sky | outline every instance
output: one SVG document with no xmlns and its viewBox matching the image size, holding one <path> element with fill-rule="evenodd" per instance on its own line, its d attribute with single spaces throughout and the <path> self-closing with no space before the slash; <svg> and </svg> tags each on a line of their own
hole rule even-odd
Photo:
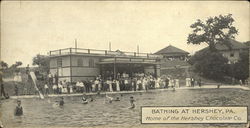
<svg viewBox="0 0 250 128">
<path fill-rule="evenodd" d="M 1 59 L 10 65 L 18 61 L 22 61 L 24 67 L 28 64 L 32 65 L 32 58 L 38 54 L 46 55 L 51 50 L 67 48 L 75 46 L 74 42 L 76 38 L 79 48 L 101 49 L 105 50 L 109 50 L 109 42 L 111 42 L 111 49 L 125 51 L 133 52 L 137 50 L 137 45 L 139 45 L 140 52 L 153 53 L 171 44 L 192 54 L 206 46 L 205 44 L 199 45 L 187 45 L 187 39 L 188 35 L 191 31 L 190 25 L 198 19 L 205 20 L 211 16 L 225 15 L 231 13 L 235 21 L 233 25 L 239 30 L 239 34 L 235 37 L 237 41 L 244 42 L 250 40 L 250 25 L 249 21 L 250 17 L 249 2 L 243 1 L 221 1 L 223 2 L 209 1 L 202 2 L 196 1 L 190 1 L 188 2 L 178 1 L 102 1 L 25 1 L 1 1 Z"/>
</svg>

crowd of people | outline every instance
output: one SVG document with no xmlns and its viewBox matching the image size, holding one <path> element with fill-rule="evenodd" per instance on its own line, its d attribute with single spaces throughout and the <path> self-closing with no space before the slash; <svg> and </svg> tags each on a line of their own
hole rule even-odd
<svg viewBox="0 0 250 128">
<path fill-rule="evenodd" d="M 155 78 L 153 74 L 147 73 L 148 74 L 140 73 L 135 73 L 134 77 L 129 77 L 129 75 L 125 73 L 119 74 L 119 72 L 116 78 L 111 77 L 106 77 L 106 79 L 105 79 L 100 75 L 95 78 L 96 79 L 91 79 L 81 80 L 74 82 L 71 83 L 65 80 L 60 81 L 52 75 L 49 72 L 48 77 L 48 79 L 44 86 L 44 94 L 48 94 L 53 92 L 54 94 L 71 93 L 82 93 L 87 92 L 85 93 L 94 92 L 100 92 L 100 91 L 104 92 L 125 91 L 135 91 L 153 89 L 159 89 L 173 87 L 171 88 L 178 87 L 179 85 L 179 79 L 174 79 L 169 76 L 165 77 L 166 78 L 161 77 Z"/>
</svg>

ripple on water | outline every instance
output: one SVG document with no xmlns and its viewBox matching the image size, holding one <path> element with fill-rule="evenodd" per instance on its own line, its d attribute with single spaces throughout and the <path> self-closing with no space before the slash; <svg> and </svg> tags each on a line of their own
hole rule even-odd
<svg viewBox="0 0 250 128">
<path fill-rule="evenodd" d="M 13 111 L 16 104 L 16 100 L 7 100 L 3 101 L 0 105 L 1 111 L 3 115 L 10 115 L 8 116 L 3 116 L 2 120 L 5 126 L 13 127 L 38 126 L 69 126 L 73 127 L 96 126 L 128 127 L 141 125 L 140 120 L 140 107 L 143 106 L 222 106 L 239 105 L 250 106 L 250 100 L 249 102 L 250 93 L 247 91 L 242 91 L 238 89 L 204 89 L 202 90 L 186 90 L 166 91 L 154 92 L 138 94 L 124 94 L 121 98 L 120 95 L 111 95 L 114 97 L 120 97 L 121 101 L 117 102 L 113 102 L 112 104 L 104 103 L 104 96 L 98 96 L 94 97 L 95 101 L 88 104 L 81 104 L 81 97 L 65 97 L 65 105 L 62 107 L 53 107 L 53 103 L 59 98 L 51 98 L 43 100 L 35 99 L 22 99 L 22 105 L 24 109 L 24 117 L 13 117 Z M 230 126 L 226 124 L 191 124 L 189 125 L 179 125 L 177 126 L 190 127 L 207 127 L 211 126 L 215 127 L 224 126 Z M 131 110 L 127 108 L 130 106 L 129 99 L 132 95 L 135 99 L 136 108 Z M 169 124 L 159 125 L 152 125 L 152 126 L 167 127 L 174 126 Z M 230 125 L 234 127 L 242 127 L 242 125 L 236 125 Z"/>
</svg>

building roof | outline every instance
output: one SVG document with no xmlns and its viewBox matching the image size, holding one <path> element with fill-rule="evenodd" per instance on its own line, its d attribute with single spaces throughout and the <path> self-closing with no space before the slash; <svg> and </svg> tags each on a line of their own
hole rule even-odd
<svg viewBox="0 0 250 128">
<path fill-rule="evenodd" d="M 215 45 L 217 46 L 215 46 L 217 50 L 221 51 L 225 51 L 230 50 L 231 47 L 231 50 L 235 50 L 246 49 L 250 47 L 245 43 L 241 43 L 232 39 L 229 40 L 229 45 L 224 44 L 220 43 Z M 206 47 L 202 49 L 197 52 L 202 52 L 208 50 L 209 48 L 210 47 Z"/>
<path fill-rule="evenodd" d="M 230 39 L 229 41 L 228 39 L 229 45 L 224 44 L 220 43 L 217 43 L 215 47 L 216 47 L 217 50 L 231 50 L 229 49 L 235 50 L 242 49 L 246 49 L 249 47 L 245 44 L 232 39 Z"/>
<path fill-rule="evenodd" d="M 168 46 L 156 52 L 155 54 L 189 54 L 189 53 L 183 50 L 171 45 Z"/>
</svg>

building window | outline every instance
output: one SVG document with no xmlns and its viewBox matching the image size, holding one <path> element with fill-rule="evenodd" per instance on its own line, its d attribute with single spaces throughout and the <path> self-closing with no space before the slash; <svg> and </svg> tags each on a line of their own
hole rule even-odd
<svg viewBox="0 0 250 128">
<path fill-rule="evenodd" d="M 58 67 L 62 67 L 62 58 L 57 58 L 57 65 Z"/>
<path fill-rule="evenodd" d="M 89 61 L 89 67 L 94 67 L 94 60 L 90 58 Z"/>
<path fill-rule="evenodd" d="M 77 66 L 83 66 L 83 60 L 84 59 L 81 58 L 77 59 Z"/>
<path fill-rule="evenodd" d="M 230 57 L 234 57 L 234 53 L 230 53 Z"/>
</svg>

